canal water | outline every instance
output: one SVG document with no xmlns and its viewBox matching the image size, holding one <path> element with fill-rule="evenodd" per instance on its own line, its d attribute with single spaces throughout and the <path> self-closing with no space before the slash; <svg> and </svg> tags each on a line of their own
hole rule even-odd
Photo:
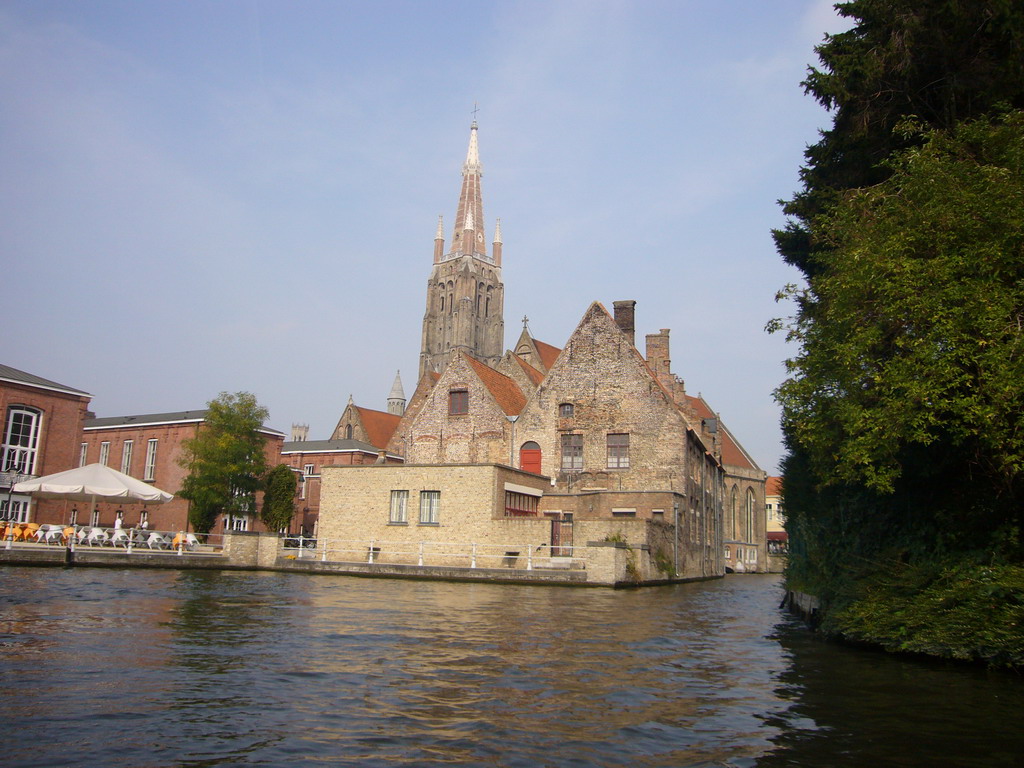
<svg viewBox="0 0 1024 768">
<path fill-rule="evenodd" d="M 6 766 L 218 766 L 222 765 L 497 766 L 1024 766 L 1024 680 L 1010 674 L 905 659 L 820 642 L 778 608 L 782 595 L 778 576 L 734 576 L 711 582 L 634 590 L 581 589 L 426 582 L 270 573 L 0 567 L 0 763 Z"/>
</svg>

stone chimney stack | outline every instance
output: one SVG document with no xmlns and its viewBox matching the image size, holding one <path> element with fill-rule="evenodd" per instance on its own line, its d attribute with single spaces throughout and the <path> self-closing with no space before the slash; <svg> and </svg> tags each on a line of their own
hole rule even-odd
<svg viewBox="0 0 1024 768">
<path fill-rule="evenodd" d="M 648 363 L 654 372 L 661 378 L 671 373 L 670 356 L 669 329 L 661 329 L 659 333 L 646 335 L 646 355 Z"/>
<path fill-rule="evenodd" d="M 614 319 L 617 325 L 626 335 L 630 343 L 635 346 L 635 300 L 614 301 Z"/>
</svg>

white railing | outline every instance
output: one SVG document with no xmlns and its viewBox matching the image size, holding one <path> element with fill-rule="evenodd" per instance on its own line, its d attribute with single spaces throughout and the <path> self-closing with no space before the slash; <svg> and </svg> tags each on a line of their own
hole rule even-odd
<svg viewBox="0 0 1024 768">
<path fill-rule="evenodd" d="M 549 544 L 535 545 L 523 543 L 500 544 L 471 542 L 395 541 L 376 539 L 317 539 L 295 536 L 285 538 L 284 547 L 286 555 L 298 559 L 317 559 L 324 562 L 407 565 L 464 568 L 504 568 L 520 570 L 549 569 L 565 569 L 584 570 L 585 560 L 578 556 L 578 547 L 565 546 L 552 548 Z"/>
</svg>

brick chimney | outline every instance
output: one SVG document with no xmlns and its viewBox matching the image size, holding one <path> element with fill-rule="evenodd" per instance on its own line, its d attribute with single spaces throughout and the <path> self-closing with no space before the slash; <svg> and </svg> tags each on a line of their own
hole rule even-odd
<svg viewBox="0 0 1024 768">
<path fill-rule="evenodd" d="M 614 301 L 614 319 L 616 324 L 626 335 L 630 343 L 635 346 L 635 300 Z"/>
<path fill-rule="evenodd" d="M 669 329 L 661 329 L 659 333 L 646 335 L 646 354 L 647 362 L 660 379 L 663 375 L 671 374 L 670 361 Z"/>
</svg>

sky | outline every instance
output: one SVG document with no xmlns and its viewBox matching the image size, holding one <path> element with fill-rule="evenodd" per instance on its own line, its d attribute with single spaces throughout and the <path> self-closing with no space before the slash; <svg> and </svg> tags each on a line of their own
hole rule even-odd
<svg viewBox="0 0 1024 768">
<path fill-rule="evenodd" d="M 478 124 L 487 238 L 502 219 L 506 349 L 517 339 L 525 316 L 534 337 L 561 348 L 592 301 L 636 300 L 636 339 L 671 328 L 672 366 L 691 394 L 702 394 L 764 471 L 775 474 L 782 451 L 778 407 L 772 396 L 796 350 L 763 328 L 770 319 L 793 313 L 774 294 L 800 276 L 775 253 L 770 231 L 786 224 L 778 203 L 798 190 L 803 151 L 830 117 L 799 85 L 825 33 L 845 29 L 828 0 L 513 0 L 497 1 L 193 0 L 0 0 L 0 263 L 4 277 L 0 362 L 90 393 L 97 417 L 200 409 L 221 392 L 251 391 L 270 412 L 268 425 L 289 435 L 293 423 L 309 424 L 309 439 L 328 439 L 348 401 L 382 411 L 397 370 L 410 397 L 414 389 L 437 215 L 443 215 L 449 245 L 474 107 Z"/>
</svg>

